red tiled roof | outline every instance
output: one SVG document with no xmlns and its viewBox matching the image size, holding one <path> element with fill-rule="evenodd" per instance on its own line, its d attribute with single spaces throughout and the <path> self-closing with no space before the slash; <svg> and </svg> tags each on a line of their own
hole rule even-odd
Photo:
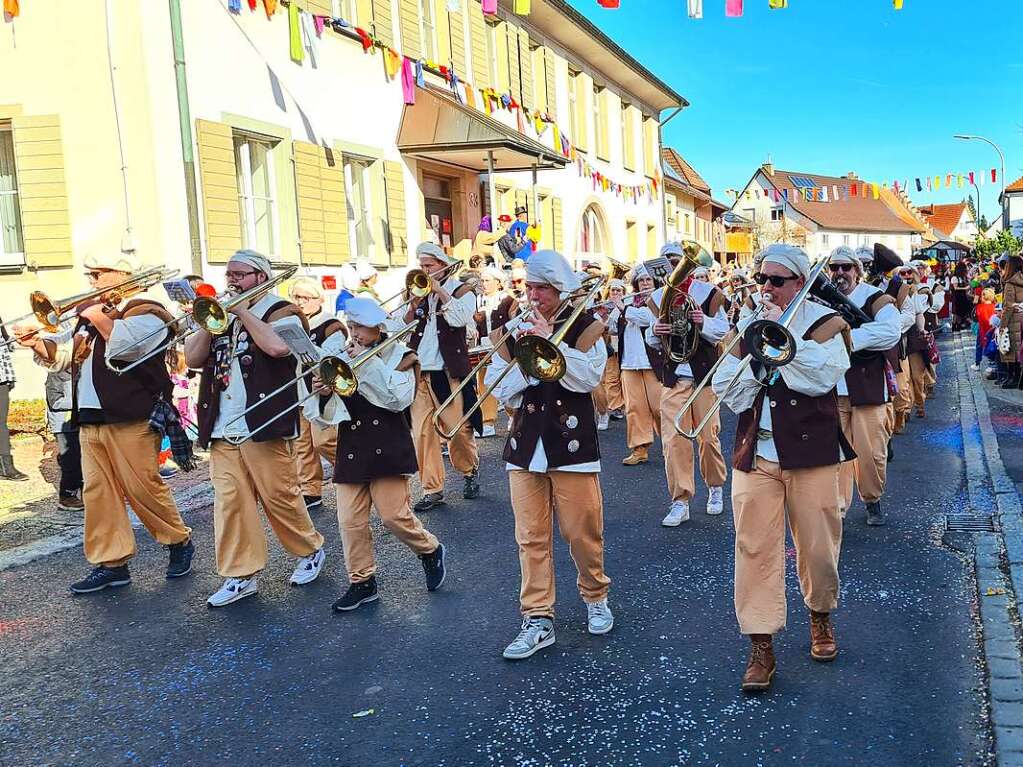
<svg viewBox="0 0 1023 767">
<path fill-rule="evenodd" d="M 798 198 L 793 199 L 792 189 L 798 188 L 791 177 L 810 179 L 816 188 L 827 187 L 830 200 L 833 186 L 863 185 L 863 180 L 808 173 L 774 170 L 770 176 L 765 169 L 761 168 L 765 177 L 780 191 L 784 189 L 789 190 L 788 205 L 820 226 L 827 229 L 872 232 L 924 232 L 925 226 L 911 223 L 898 214 L 886 202 L 883 194 L 876 201 L 871 193 L 865 198 L 860 196 L 828 202 L 808 201 Z"/>
<path fill-rule="evenodd" d="M 1023 192 L 1023 175 L 1005 188 L 1005 192 Z"/>
<path fill-rule="evenodd" d="M 692 166 L 674 149 L 670 147 L 662 147 L 661 153 L 662 161 L 668 164 L 677 175 L 691 186 L 709 195 L 711 190 L 710 186 L 706 182 Z"/>
<path fill-rule="evenodd" d="M 949 236 L 956 227 L 961 219 L 964 211 L 967 207 L 966 202 L 949 204 L 933 204 L 919 207 L 919 211 L 927 220 L 934 229 L 944 236 Z"/>
</svg>

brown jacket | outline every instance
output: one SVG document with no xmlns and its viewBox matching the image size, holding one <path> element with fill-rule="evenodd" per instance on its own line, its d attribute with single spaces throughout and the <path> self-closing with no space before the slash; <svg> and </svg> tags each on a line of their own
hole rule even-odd
<svg viewBox="0 0 1023 767">
<path fill-rule="evenodd" d="M 1023 303 L 1023 273 L 1016 273 L 1003 286 L 1002 310 L 1000 327 L 1009 329 L 1011 342 L 1011 350 L 1006 354 L 1002 354 L 1002 361 L 1016 363 L 1018 358 L 1023 330 L 1023 312 L 1015 308 L 1015 303 Z"/>
</svg>

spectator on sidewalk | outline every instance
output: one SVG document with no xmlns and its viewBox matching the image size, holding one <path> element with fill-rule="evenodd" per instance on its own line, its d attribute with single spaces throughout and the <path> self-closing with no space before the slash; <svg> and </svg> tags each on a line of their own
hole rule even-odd
<svg viewBox="0 0 1023 767">
<path fill-rule="evenodd" d="M 70 371 L 60 371 L 47 373 L 44 388 L 46 401 L 48 426 L 57 443 L 57 461 L 60 472 L 58 487 L 58 508 L 67 511 L 84 511 L 84 504 L 79 495 L 84 486 L 81 453 L 78 428 L 71 418 L 72 404 L 72 377 Z"/>
<path fill-rule="evenodd" d="M 169 374 L 174 387 L 172 396 L 174 406 L 178 413 L 181 424 L 189 438 L 194 443 L 198 436 L 197 422 L 197 385 L 195 377 L 191 376 L 181 348 L 174 346 L 167 350 L 167 362 Z"/>
<path fill-rule="evenodd" d="M 1019 357 L 1023 332 L 1023 314 L 1018 306 L 1023 303 L 1023 258 L 1014 254 L 1003 261 L 999 258 L 1002 275 L 1003 292 L 1001 318 L 1001 327 L 1008 330 L 1010 345 L 1009 351 L 1002 353 L 1002 360 L 1007 366 L 1007 377 L 1001 385 L 1004 389 L 1018 388 L 1021 384 L 1021 377 Z"/>
<path fill-rule="evenodd" d="M 971 368 L 978 371 L 983 356 L 985 343 L 991 328 L 991 319 L 995 312 L 995 292 L 990 288 L 983 288 L 980 299 L 975 309 L 977 326 L 975 357 L 975 363 Z"/>
<path fill-rule="evenodd" d="M 8 422 L 10 399 L 10 393 L 13 389 L 16 380 L 8 342 L 10 338 L 5 328 L 0 325 L 0 335 L 2 339 L 0 346 L 0 479 L 15 481 L 27 481 L 29 477 L 16 469 L 14 464 L 11 446 Z"/>
</svg>

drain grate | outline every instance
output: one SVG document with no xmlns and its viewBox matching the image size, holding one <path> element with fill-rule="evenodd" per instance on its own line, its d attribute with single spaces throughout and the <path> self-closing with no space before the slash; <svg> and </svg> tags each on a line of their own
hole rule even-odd
<svg viewBox="0 0 1023 767">
<path fill-rule="evenodd" d="M 995 525 L 992 515 L 988 514 L 966 513 L 946 514 L 946 530 L 950 532 L 995 532 Z"/>
</svg>

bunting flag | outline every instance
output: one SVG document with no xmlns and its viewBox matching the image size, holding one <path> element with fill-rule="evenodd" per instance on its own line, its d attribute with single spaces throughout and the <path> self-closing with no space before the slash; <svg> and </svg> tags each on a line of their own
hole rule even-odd
<svg viewBox="0 0 1023 767">
<path fill-rule="evenodd" d="M 922 192 L 922 188 L 921 181 L 919 177 L 918 176 L 915 180 L 917 192 Z"/>
<path fill-rule="evenodd" d="M 788 0 L 768 0 L 770 9 L 783 9 L 788 7 Z"/>
<path fill-rule="evenodd" d="M 997 179 L 996 171 L 995 169 L 991 169 L 990 174 L 991 172 L 991 181 L 992 183 L 996 183 Z"/>
<path fill-rule="evenodd" d="M 893 0 L 893 4 L 894 10 L 902 10 L 903 8 L 903 0 Z"/>
<path fill-rule="evenodd" d="M 741 17 L 743 14 L 743 0 L 725 0 L 725 17 Z"/>
<path fill-rule="evenodd" d="M 20 5 L 19 0 L 3 0 L 3 9 L 5 14 L 12 19 L 20 15 Z"/>
<path fill-rule="evenodd" d="M 975 184 L 975 173 L 971 170 L 968 175 L 969 179 L 969 183 L 972 185 Z"/>
<path fill-rule="evenodd" d="M 514 7 L 514 12 L 519 15 L 529 15 L 531 8 L 531 4 L 530 0 L 515 0 Z"/>
</svg>

